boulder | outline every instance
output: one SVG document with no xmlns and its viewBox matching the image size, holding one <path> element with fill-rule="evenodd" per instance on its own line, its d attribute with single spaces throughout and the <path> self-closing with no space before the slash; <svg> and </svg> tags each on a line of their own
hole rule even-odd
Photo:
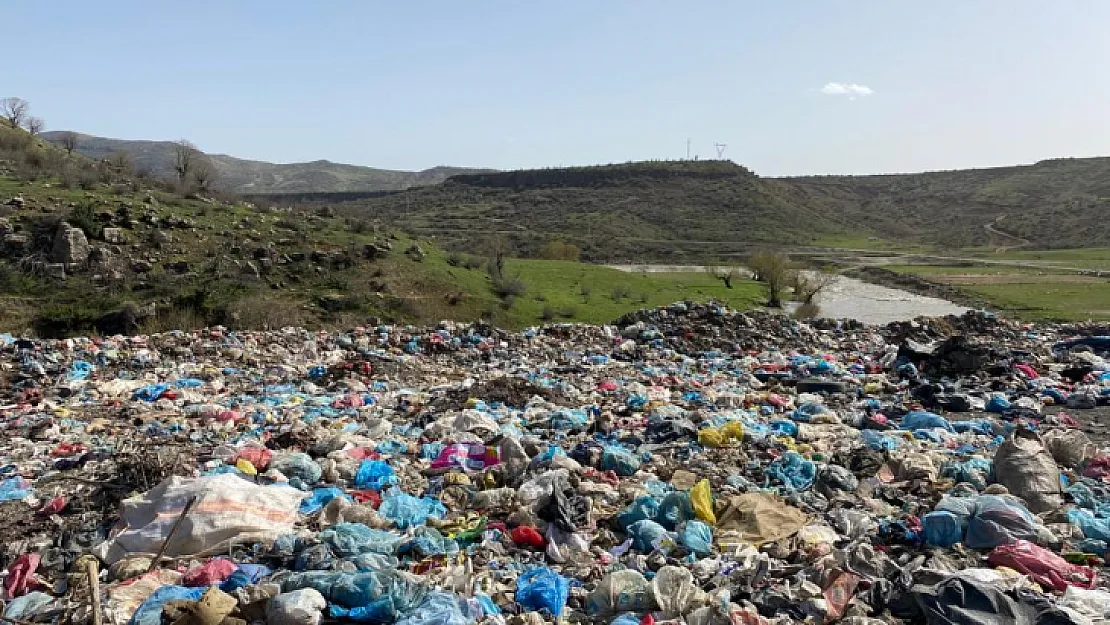
<svg viewBox="0 0 1110 625">
<path fill-rule="evenodd" d="M 63 221 L 58 227 L 55 234 L 51 256 L 52 262 L 70 265 L 83 263 L 88 259 L 90 248 L 87 238 L 82 230 Z"/>
<path fill-rule="evenodd" d="M 105 241 L 111 244 L 121 245 L 126 243 L 126 238 L 123 228 L 112 227 L 110 228 L 104 228 L 102 236 Z"/>
</svg>

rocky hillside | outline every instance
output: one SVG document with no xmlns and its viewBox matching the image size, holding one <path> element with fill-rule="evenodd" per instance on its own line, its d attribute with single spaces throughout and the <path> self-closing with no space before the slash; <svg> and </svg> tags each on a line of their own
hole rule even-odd
<svg viewBox="0 0 1110 625">
<path fill-rule="evenodd" d="M 324 160 L 303 163 L 281 164 L 241 159 L 229 155 L 208 155 L 218 172 L 215 188 L 238 194 L 301 193 L 310 192 L 366 192 L 404 189 L 440 183 L 453 175 L 484 170 L 449 167 L 439 167 L 417 172 L 388 170 L 336 163 Z M 115 152 L 124 152 L 130 155 L 137 169 L 161 178 L 174 178 L 174 143 L 170 141 L 121 140 L 78 134 L 76 152 L 92 159 L 102 159 Z M 66 132 L 48 132 L 41 135 L 48 141 L 60 143 Z"/>
<path fill-rule="evenodd" d="M 1028 166 L 885 176 L 840 176 L 768 179 L 730 162 L 649 162 L 607 166 L 457 175 L 440 185 L 387 194 L 300 197 L 287 199 L 310 206 L 330 206 L 351 215 L 376 215 L 417 233 L 435 236 L 464 249 L 476 240 L 505 236 L 523 250 L 533 249 L 554 238 L 579 243 L 590 260 L 693 261 L 710 256 L 742 255 L 759 246 L 851 245 L 871 238 L 899 244 L 926 244 L 944 248 L 979 246 L 1085 247 L 1110 245 L 1110 222 L 1096 218 L 1110 207 L 1110 158 L 1050 160 Z"/>
</svg>

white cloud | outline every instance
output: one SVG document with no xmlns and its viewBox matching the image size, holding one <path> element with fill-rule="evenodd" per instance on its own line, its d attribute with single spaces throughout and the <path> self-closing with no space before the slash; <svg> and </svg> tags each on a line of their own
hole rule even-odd
<svg viewBox="0 0 1110 625">
<path fill-rule="evenodd" d="M 822 94 L 833 96 L 846 96 L 850 99 L 855 99 L 859 97 L 871 96 L 874 92 L 869 86 L 852 83 L 829 82 L 820 90 Z"/>
</svg>

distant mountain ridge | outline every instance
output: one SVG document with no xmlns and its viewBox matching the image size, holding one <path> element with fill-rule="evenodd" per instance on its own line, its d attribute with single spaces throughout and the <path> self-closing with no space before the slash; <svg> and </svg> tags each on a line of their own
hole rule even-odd
<svg viewBox="0 0 1110 625">
<path fill-rule="evenodd" d="M 379 169 L 320 160 L 302 163 L 281 164 L 243 159 L 226 155 L 208 154 L 220 174 L 214 187 L 228 192 L 253 195 L 277 193 L 281 194 L 394 191 L 437 184 L 455 175 L 492 172 L 488 169 L 441 166 L 415 172 Z M 118 150 L 130 154 L 137 169 L 164 178 L 173 178 L 174 141 L 128 140 L 100 137 L 78 133 L 79 140 L 76 151 L 89 158 L 101 159 Z M 55 143 L 60 142 L 63 131 L 43 132 L 42 138 Z"/>
</svg>

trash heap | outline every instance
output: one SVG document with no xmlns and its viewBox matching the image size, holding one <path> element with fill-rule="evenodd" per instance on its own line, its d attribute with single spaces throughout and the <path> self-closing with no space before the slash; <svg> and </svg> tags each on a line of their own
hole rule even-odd
<svg viewBox="0 0 1110 625">
<path fill-rule="evenodd" d="M 611 624 L 904 623 L 1099 623 L 1110 619 L 1110 595 L 1103 573 L 1110 547 L 1110 419 L 1110 330 L 1092 325 L 1021 325 L 980 313 L 872 327 L 837 320 L 806 323 L 765 313 L 735 313 L 714 305 L 683 303 L 630 315 L 607 327 L 559 325 L 510 333 L 486 326 L 444 323 L 434 328 L 378 326 L 337 333 L 307 331 L 233 332 L 221 328 L 147 336 L 52 340 L 0 337 L 0 530 L 4 620 L 11 622 L 213 625 L 315 625 L 323 621 L 405 625 L 536 624 L 558 620 Z"/>
</svg>

